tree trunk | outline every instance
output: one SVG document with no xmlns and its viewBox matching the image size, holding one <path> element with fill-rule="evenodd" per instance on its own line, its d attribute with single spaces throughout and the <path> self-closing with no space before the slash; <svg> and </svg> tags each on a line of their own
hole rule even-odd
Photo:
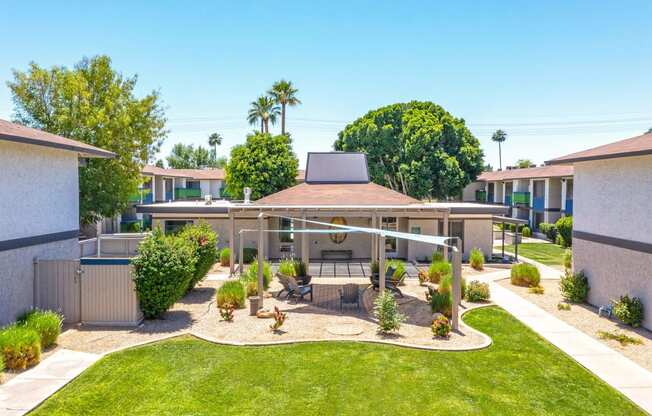
<svg viewBox="0 0 652 416">
<path fill-rule="evenodd" d="M 282 131 L 282 135 L 285 135 L 285 120 L 286 104 L 284 103 L 282 103 L 282 110 L 281 119 L 282 117 L 281 123 Z"/>
<path fill-rule="evenodd" d="M 265 125 L 265 133 L 269 133 L 269 119 L 265 119 L 264 123 Z"/>
<path fill-rule="evenodd" d="M 501 146 L 501 142 L 499 142 L 499 170 L 502 170 L 502 163 Z"/>
<path fill-rule="evenodd" d="M 261 118 L 261 133 L 262 133 L 266 132 L 264 130 L 264 120 L 265 119 Z"/>
</svg>

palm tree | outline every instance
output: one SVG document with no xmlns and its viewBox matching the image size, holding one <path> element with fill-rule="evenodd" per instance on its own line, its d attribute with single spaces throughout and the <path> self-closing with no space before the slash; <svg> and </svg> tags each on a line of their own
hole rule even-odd
<svg viewBox="0 0 652 416">
<path fill-rule="evenodd" d="M 217 146 L 221 145 L 223 139 L 221 135 L 218 133 L 214 133 L 209 136 L 208 141 L 210 147 L 211 145 L 213 153 L 213 159 L 217 158 Z"/>
<path fill-rule="evenodd" d="M 493 133 L 491 140 L 498 143 L 499 147 L 499 169 L 502 170 L 502 160 L 501 147 L 501 143 L 506 141 L 507 135 L 504 131 L 499 129 Z"/>
<path fill-rule="evenodd" d="M 298 89 L 294 88 L 291 81 L 282 80 L 276 82 L 268 92 L 269 95 L 273 97 L 276 103 L 281 105 L 281 126 L 282 134 L 285 134 L 286 106 L 295 106 L 302 103 L 296 96 Z"/>
<path fill-rule="evenodd" d="M 273 98 L 268 96 L 261 96 L 255 101 L 251 102 L 251 107 L 248 113 L 247 119 L 251 125 L 256 125 L 260 120 L 261 133 L 269 133 L 269 122 L 274 125 L 280 112 L 280 108 L 275 103 Z"/>
</svg>

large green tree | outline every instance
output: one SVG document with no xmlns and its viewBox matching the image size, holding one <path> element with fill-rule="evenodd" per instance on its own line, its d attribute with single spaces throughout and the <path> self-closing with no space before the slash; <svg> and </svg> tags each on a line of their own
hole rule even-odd
<svg viewBox="0 0 652 416">
<path fill-rule="evenodd" d="M 220 157 L 216 158 L 214 152 L 210 151 L 202 146 L 196 148 L 192 145 L 186 145 L 181 143 L 177 143 L 173 147 L 170 154 L 166 159 L 169 167 L 177 169 L 191 169 L 214 168 L 222 168 L 226 163 L 226 157 Z"/>
<path fill-rule="evenodd" d="M 258 199 L 262 197 L 295 185 L 298 167 L 298 160 L 292 149 L 292 143 L 290 137 L 286 135 L 273 136 L 267 133 L 256 133 L 248 136 L 244 144 L 233 147 L 226 168 L 227 193 L 235 198 L 243 198 L 243 191 L 246 186 L 252 189 L 252 199 Z"/>
<path fill-rule="evenodd" d="M 467 128 L 463 119 L 454 117 L 440 106 L 431 102 L 413 102 L 394 104 L 371 111 L 351 124 L 345 127 L 334 144 L 335 150 L 365 152 L 367 156 L 370 174 L 372 181 L 416 198 L 423 199 L 437 198 L 442 199 L 459 194 L 464 187 L 476 178 L 483 168 L 483 154 L 478 141 Z"/>
<path fill-rule="evenodd" d="M 15 120 L 19 123 L 90 144 L 116 153 L 117 157 L 113 159 L 90 159 L 86 167 L 80 169 L 80 219 L 82 223 L 91 223 L 101 218 L 114 216 L 125 208 L 130 194 L 136 191 L 141 181 L 140 174 L 142 165 L 148 162 L 157 151 L 166 135 L 164 114 L 158 93 L 154 91 L 142 97 L 137 97 L 134 92 L 137 81 L 137 76 L 125 77 L 112 68 L 110 58 L 106 56 L 97 56 L 89 59 L 85 58 L 72 68 L 57 66 L 48 69 L 31 62 L 28 71 L 14 71 L 14 80 L 8 83 L 15 105 Z"/>
</svg>

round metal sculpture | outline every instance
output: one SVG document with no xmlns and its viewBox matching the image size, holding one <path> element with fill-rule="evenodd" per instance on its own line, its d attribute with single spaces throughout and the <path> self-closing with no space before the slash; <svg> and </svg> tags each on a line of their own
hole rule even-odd
<svg viewBox="0 0 652 416">
<path fill-rule="evenodd" d="M 332 233 L 334 234 L 329 234 L 329 236 L 332 242 L 336 244 L 340 244 L 344 242 L 347 238 L 347 234 L 345 233 Z M 343 217 L 335 217 L 331 219 L 331 224 L 342 225 L 347 225 L 346 219 Z"/>
</svg>

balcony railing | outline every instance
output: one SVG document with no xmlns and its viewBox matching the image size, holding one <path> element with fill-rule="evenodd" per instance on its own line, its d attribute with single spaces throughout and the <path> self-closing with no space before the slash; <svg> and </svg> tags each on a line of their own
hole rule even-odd
<svg viewBox="0 0 652 416">
<path fill-rule="evenodd" d="M 569 216 L 571 216 L 573 213 L 573 199 L 566 199 L 565 204 L 565 214 Z"/>
<path fill-rule="evenodd" d="M 476 190 L 475 195 L 475 201 L 478 202 L 486 202 L 487 200 L 487 192 L 483 190 Z"/>
<path fill-rule="evenodd" d="M 145 188 L 144 188 L 129 196 L 128 202 L 133 203 L 151 203 L 152 199 L 151 189 Z M 149 202 L 145 202 L 148 200 L 149 198 Z"/>
<path fill-rule="evenodd" d="M 201 189 L 193 188 L 175 188 L 175 193 L 176 199 L 200 199 L 201 197 Z"/>
<path fill-rule="evenodd" d="M 533 200 L 533 206 L 534 210 L 539 211 L 544 211 L 545 209 L 545 202 L 544 197 L 534 197 Z"/>
<path fill-rule="evenodd" d="M 529 206 L 530 202 L 530 192 L 513 192 L 512 197 L 512 201 L 513 205 L 525 205 Z"/>
</svg>

